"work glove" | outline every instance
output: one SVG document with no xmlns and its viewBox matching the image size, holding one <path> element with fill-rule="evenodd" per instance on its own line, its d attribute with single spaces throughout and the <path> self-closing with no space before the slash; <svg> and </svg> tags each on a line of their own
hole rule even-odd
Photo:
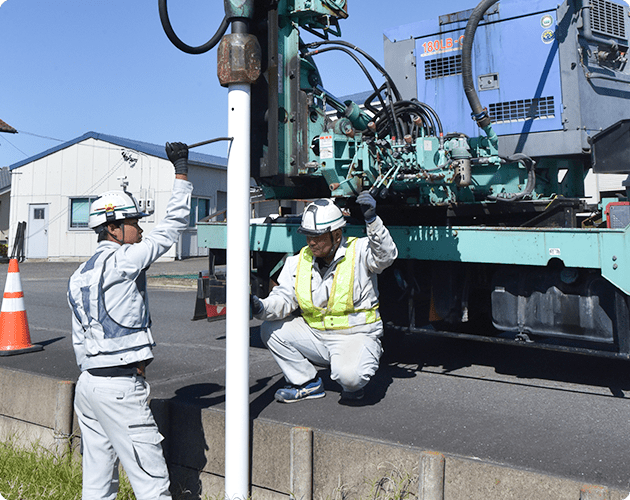
<svg viewBox="0 0 630 500">
<path fill-rule="evenodd" d="M 173 163 L 176 174 L 188 175 L 188 147 L 185 143 L 177 142 L 172 143 L 166 142 L 165 148 L 168 159 Z"/>
<path fill-rule="evenodd" d="M 264 307 L 261 301 L 256 295 L 252 294 L 250 296 L 250 304 L 252 312 L 255 316 L 263 312 L 264 308 Z"/>
<path fill-rule="evenodd" d="M 376 201 L 374 197 L 367 191 L 363 191 L 357 198 L 357 203 L 359 204 L 365 220 L 366 224 L 370 224 L 372 222 L 376 219 Z"/>
</svg>

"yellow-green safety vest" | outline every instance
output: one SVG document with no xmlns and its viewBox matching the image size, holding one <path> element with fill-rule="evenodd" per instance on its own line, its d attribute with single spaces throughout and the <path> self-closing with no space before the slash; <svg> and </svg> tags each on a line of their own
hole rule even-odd
<svg viewBox="0 0 630 500">
<path fill-rule="evenodd" d="M 355 310 L 353 296 L 356 247 L 357 238 L 348 238 L 348 245 L 345 255 L 338 264 L 334 273 L 333 282 L 328 302 L 324 309 L 313 305 L 311 284 L 312 280 L 313 256 L 311 249 L 307 246 L 301 249 L 297 268 L 295 289 L 297 298 L 303 317 L 310 327 L 320 330 L 337 330 L 376 322 L 380 317 L 378 313 L 378 303 L 373 309 Z"/>
</svg>

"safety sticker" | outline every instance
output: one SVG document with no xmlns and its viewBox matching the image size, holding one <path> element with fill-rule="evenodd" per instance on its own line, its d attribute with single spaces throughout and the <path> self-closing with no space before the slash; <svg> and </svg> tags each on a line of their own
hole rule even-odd
<svg viewBox="0 0 630 500">
<path fill-rule="evenodd" d="M 549 255 L 553 257 L 558 257 L 561 255 L 561 251 L 560 248 L 549 248 Z"/>
<path fill-rule="evenodd" d="M 319 140 L 320 144 L 320 158 L 323 159 L 329 158 L 333 158 L 333 140 L 332 135 L 326 135 L 324 136 L 320 136 Z"/>
<path fill-rule="evenodd" d="M 552 16 L 550 15 L 544 15 L 541 19 L 540 23 L 542 28 L 550 28 L 552 25 L 554 21 Z"/>
<path fill-rule="evenodd" d="M 541 36 L 543 43 L 548 44 L 552 43 L 553 42 L 555 38 L 555 33 L 551 30 L 544 30 Z"/>
<path fill-rule="evenodd" d="M 433 142 L 429 139 L 425 139 L 423 142 L 424 151 L 432 151 L 433 149 Z"/>
</svg>

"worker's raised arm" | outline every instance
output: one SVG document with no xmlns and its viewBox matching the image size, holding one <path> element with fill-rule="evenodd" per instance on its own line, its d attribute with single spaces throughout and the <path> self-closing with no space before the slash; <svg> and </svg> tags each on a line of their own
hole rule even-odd
<svg viewBox="0 0 630 500">
<path fill-rule="evenodd" d="M 397 248 L 388 230 L 376 213 L 376 199 L 367 191 L 363 191 L 357 198 L 357 202 L 361 209 L 366 223 L 367 235 L 369 242 L 369 253 L 367 257 L 367 266 L 370 272 L 378 274 L 391 265 L 398 256 Z"/>
</svg>

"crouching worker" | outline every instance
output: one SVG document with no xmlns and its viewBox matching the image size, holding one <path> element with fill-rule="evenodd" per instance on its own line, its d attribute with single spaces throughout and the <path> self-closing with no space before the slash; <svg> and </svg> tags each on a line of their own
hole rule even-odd
<svg viewBox="0 0 630 500">
<path fill-rule="evenodd" d="M 363 397 L 364 387 L 377 370 L 382 350 L 380 339 L 383 329 L 378 307 L 377 275 L 393 263 L 397 256 L 397 249 L 391 236 L 376 213 L 376 201 L 366 191 L 356 198 L 361 207 L 367 227 L 367 238 L 345 238 L 342 232 L 345 221 L 339 208 L 330 199 L 322 199 L 307 205 L 303 215 L 299 232 L 306 235 L 307 244 L 298 254 L 287 259 L 279 276 L 278 284 L 264 300 L 252 295 L 252 309 L 256 318 L 266 320 L 261 326 L 261 338 L 274 357 L 290 385 L 276 392 L 275 399 L 280 402 L 288 403 L 325 396 L 323 384 L 315 366 L 330 366 L 331 378 L 342 386 L 342 400 L 357 400 Z M 292 315 L 299 308 L 302 316 Z"/>
<path fill-rule="evenodd" d="M 165 218 L 145 237 L 138 223 L 146 214 L 141 212 L 135 199 L 127 191 L 109 191 L 92 203 L 89 216 L 89 226 L 99 235 L 95 254 L 77 269 L 70 279 L 68 287 L 68 301 L 72 311 L 73 347 L 81 373 L 76 386 L 74 405 L 80 427 L 83 459 L 83 477 L 82 496 L 83 500 L 116 499 L 118 487 L 118 463 L 122 463 L 138 500 L 170 499 L 168 472 L 161 444 L 162 439 L 148 404 L 149 386 L 145 379 L 146 366 L 153 360 L 152 348 L 155 344 L 150 329 L 151 323 L 146 292 L 146 269 L 169 249 L 188 225 L 192 185 L 188 180 L 188 147 L 181 143 L 166 143 L 166 153 L 175 168 L 175 179 Z"/>
</svg>

